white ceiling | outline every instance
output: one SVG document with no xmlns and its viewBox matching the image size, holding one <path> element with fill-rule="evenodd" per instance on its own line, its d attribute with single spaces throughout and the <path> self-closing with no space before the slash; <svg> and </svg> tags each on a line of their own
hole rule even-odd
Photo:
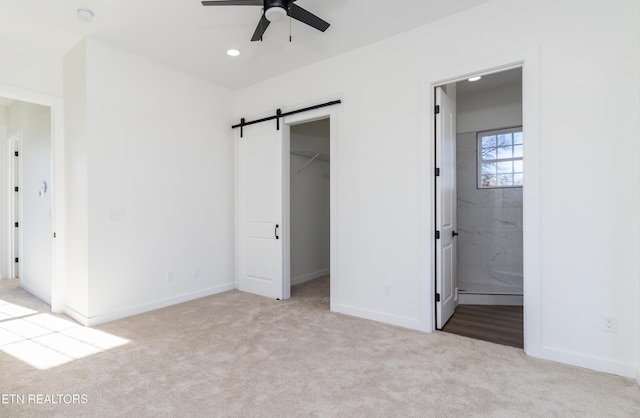
<svg viewBox="0 0 640 418">
<path fill-rule="evenodd" d="M 471 82 L 466 80 L 461 81 L 457 83 L 457 95 L 462 96 L 507 85 L 518 83 L 522 83 L 522 69 L 519 68 L 509 70 L 485 75 L 479 80 Z"/>
<path fill-rule="evenodd" d="M 200 0 L 0 0 L 0 39 L 9 39 L 44 48 L 62 55 L 87 35 L 233 89 L 237 89 L 345 52 L 439 19 L 489 1 L 485 0 L 300 0 L 295 3 L 332 24 L 326 32 L 322 33 L 295 20 L 291 22 L 293 42 L 289 42 L 289 20 L 271 24 L 261 42 L 249 42 L 262 13 L 260 6 L 228 6 L 202 7 Z M 81 22 L 75 15 L 78 8 L 89 8 L 96 14 L 92 23 Z M 230 48 L 240 49 L 241 55 L 236 58 L 227 57 L 226 50 Z"/>
</svg>

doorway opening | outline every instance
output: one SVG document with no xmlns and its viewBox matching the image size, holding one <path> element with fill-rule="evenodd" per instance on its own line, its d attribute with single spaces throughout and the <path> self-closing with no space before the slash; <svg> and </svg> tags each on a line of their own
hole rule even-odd
<svg viewBox="0 0 640 418">
<path fill-rule="evenodd" d="M 330 118 L 325 118 L 290 126 L 289 163 L 289 271 L 292 298 L 312 298 L 321 300 L 329 310 L 331 253 L 330 248 L 331 235 L 330 198 L 331 193 L 330 184 Z"/>
<path fill-rule="evenodd" d="M 18 279 L 23 289 L 49 305 L 55 314 L 63 311 L 61 276 L 56 272 L 62 269 L 62 263 L 58 262 L 62 257 L 62 251 L 56 252 L 54 230 L 56 208 L 53 195 L 54 175 L 62 172 L 62 164 L 54 166 L 57 148 L 62 145 L 62 104 L 60 99 L 29 92 L 23 92 L 0 85 L 0 138 L 2 142 L 0 157 L 4 165 L 0 178 L 0 191 L 2 206 L 0 213 L 0 230 L 5 238 L 0 246 L 0 273 L 4 279 Z"/>
<path fill-rule="evenodd" d="M 453 241 L 451 253 L 453 257 L 451 286 L 454 297 L 454 309 L 450 318 L 444 317 L 445 311 L 437 310 L 437 327 L 444 331 L 517 347 L 524 348 L 524 290 L 523 215 L 524 137 L 523 132 L 522 67 L 484 75 L 476 80 L 461 80 L 448 85 L 449 99 L 453 101 L 455 123 L 453 167 L 439 167 L 443 178 L 435 181 L 451 181 L 453 185 Z M 436 272 L 436 280 L 440 283 L 444 268 Z M 442 193 L 437 193 L 436 202 L 443 199 Z M 442 210 L 441 205 L 436 204 L 436 213 Z M 443 264 L 436 260 L 437 267 Z M 443 159 L 435 164 L 445 163 Z"/>
</svg>

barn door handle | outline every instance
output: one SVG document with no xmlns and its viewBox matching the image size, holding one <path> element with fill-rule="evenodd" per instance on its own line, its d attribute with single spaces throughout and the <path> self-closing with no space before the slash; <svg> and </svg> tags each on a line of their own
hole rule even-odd
<svg viewBox="0 0 640 418">
<path fill-rule="evenodd" d="M 277 224 L 276 223 L 274 230 L 275 239 L 279 239 L 278 232 L 279 225 Z"/>
<path fill-rule="evenodd" d="M 452 237 L 455 237 L 459 235 L 460 234 L 455 231 L 452 231 Z"/>
</svg>

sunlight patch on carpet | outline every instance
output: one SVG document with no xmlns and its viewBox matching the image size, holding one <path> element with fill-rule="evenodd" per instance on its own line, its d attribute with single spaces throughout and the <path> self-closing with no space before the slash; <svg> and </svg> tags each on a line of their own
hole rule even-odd
<svg viewBox="0 0 640 418">
<path fill-rule="evenodd" d="M 51 315 L 46 313 L 42 313 L 7 302 L 0 299 L 0 351 L 10 355 L 40 370 L 46 370 L 85 357 L 127 344 L 129 340 L 98 330 L 85 327 L 75 322 Z"/>
</svg>

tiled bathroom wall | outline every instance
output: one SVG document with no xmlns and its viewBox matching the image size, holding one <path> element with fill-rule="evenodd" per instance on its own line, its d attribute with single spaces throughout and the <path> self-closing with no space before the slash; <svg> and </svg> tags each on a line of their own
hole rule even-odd
<svg viewBox="0 0 640 418">
<path fill-rule="evenodd" d="M 477 189 L 477 179 L 476 132 L 457 134 L 457 219 L 459 236 L 457 242 L 458 290 L 476 293 L 501 294 L 522 294 L 523 285 L 522 274 L 523 269 L 522 188 Z"/>
</svg>

